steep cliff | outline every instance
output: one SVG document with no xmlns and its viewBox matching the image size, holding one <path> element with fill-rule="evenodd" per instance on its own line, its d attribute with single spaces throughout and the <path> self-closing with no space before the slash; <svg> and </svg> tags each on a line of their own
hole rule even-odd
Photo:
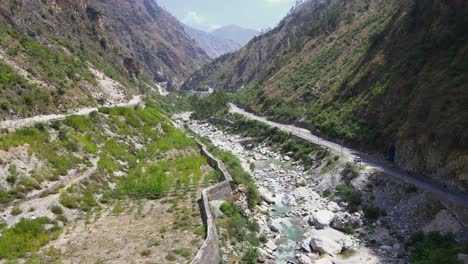
<svg viewBox="0 0 468 264">
<path fill-rule="evenodd" d="M 224 56 L 205 66 L 197 72 L 183 85 L 183 89 L 204 89 L 208 87 L 237 91 L 237 101 L 246 107 L 279 120 L 291 122 L 297 121 L 304 122 L 317 133 L 321 133 L 350 145 L 381 153 L 402 167 L 442 182 L 454 189 L 468 190 L 468 93 L 467 84 L 468 32 L 467 28 L 468 4 L 464 1 L 425 0 L 369 1 L 308 1 L 300 6 L 284 19 L 277 28 L 255 39 L 238 52 Z"/>
<path fill-rule="evenodd" d="M 181 24 L 172 16 L 150 0 L 125 1 L 65 0 L 29 0 L 23 1 L 13 0 L 0 2 L 0 106 L 0 116 L 4 118 L 15 116 L 28 116 L 42 113 L 57 112 L 80 106 L 121 100 L 129 94 L 141 93 L 141 81 L 166 83 L 168 89 L 178 89 L 184 79 L 209 60 L 206 54 L 185 32 Z"/>
</svg>

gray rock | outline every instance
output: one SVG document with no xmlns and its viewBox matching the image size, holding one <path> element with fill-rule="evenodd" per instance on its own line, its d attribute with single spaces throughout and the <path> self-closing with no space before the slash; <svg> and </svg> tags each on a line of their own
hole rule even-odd
<svg viewBox="0 0 468 264">
<path fill-rule="evenodd" d="M 463 261 L 463 263 L 468 264 L 468 254 L 464 254 L 460 253 L 457 255 L 457 259 L 461 261 Z"/>
<path fill-rule="evenodd" d="M 348 236 L 346 236 L 342 238 L 341 243 L 343 249 L 348 249 L 353 248 L 355 244 L 352 238 Z"/>
<path fill-rule="evenodd" d="M 311 238 L 310 246 L 311 244 L 312 249 L 320 253 L 327 254 L 331 256 L 335 256 L 341 252 L 343 247 L 339 244 L 325 237 L 323 237 L 315 236 Z"/>
<path fill-rule="evenodd" d="M 278 247 L 274 241 L 273 240 L 269 240 L 265 245 L 265 247 L 266 249 L 272 251 L 270 252 L 276 251 Z"/>
<path fill-rule="evenodd" d="M 287 194 L 283 197 L 282 201 L 285 205 L 292 206 L 296 206 L 297 204 L 297 202 L 294 196 L 289 194 Z"/>
<path fill-rule="evenodd" d="M 322 229 L 328 227 L 331 223 L 334 217 L 334 213 L 330 211 L 326 210 L 319 210 L 321 211 L 313 212 L 308 223 L 313 225 L 318 229 Z"/>
<path fill-rule="evenodd" d="M 339 212 L 337 213 L 336 213 L 332 221 L 331 225 L 332 227 L 340 230 L 344 230 L 350 226 L 355 227 L 359 227 L 363 225 L 362 219 L 358 216 L 352 215 L 346 212 Z"/>
<path fill-rule="evenodd" d="M 394 252 L 394 248 L 392 246 L 384 245 L 382 246 L 380 246 L 379 249 L 386 252 Z"/>
<path fill-rule="evenodd" d="M 312 251 L 312 247 L 311 249 L 310 243 L 311 239 L 309 238 L 306 239 L 301 242 L 301 249 L 306 252 L 309 253 L 313 252 Z"/>
<path fill-rule="evenodd" d="M 330 201 L 327 205 L 327 209 L 332 212 L 335 213 L 341 210 L 341 209 L 337 203 L 336 202 Z"/>
<path fill-rule="evenodd" d="M 269 227 L 271 231 L 278 233 L 282 233 L 283 231 L 283 227 L 280 219 L 275 219 L 268 222 L 268 227 Z"/>
<path fill-rule="evenodd" d="M 299 263 L 304 264 L 312 264 L 312 260 L 307 255 L 301 254 L 299 254 L 295 257 L 298 259 Z"/>
</svg>

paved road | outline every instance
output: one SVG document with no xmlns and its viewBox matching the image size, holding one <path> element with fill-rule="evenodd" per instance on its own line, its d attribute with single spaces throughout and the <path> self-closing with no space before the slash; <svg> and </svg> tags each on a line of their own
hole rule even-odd
<svg viewBox="0 0 468 264">
<path fill-rule="evenodd" d="M 80 109 L 72 113 L 66 114 L 59 114 L 41 115 L 28 118 L 12 120 L 8 120 L 0 122 L 0 129 L 11 128 L 18 128 L 29 127 L 37 123 L 41 123 L 56 120 L 62 120 L 69 116 L 74 115 L 88 115 L 94 111 L 98 111 L 98 107 L 92 107 L 90 108 L 86 108 Z M 130 107 L 138 105 L 142 102 L 142 96 L 138 95 L 133 97 L 130 101 L 122 103 L 105 105 L 107 107 Z"/>
<path fill-rule="evenodd" d="M 377 170 L 402 180 L 408 183 L 413 184 L 419 188 L 440 198 L 446 199 L 468 208 L 468 195 L 458 193 L 449 191 L 444 187 L 430 181 L 419 175 L 410 174 L 401 169 L 371 158 L 364 153 L 340 145 L 312 134 L 309 130 L 304 129 L 291 125 L 286 125 L 270 121 L 263 117 L 247 112 L 233 104 L 230 104 L 230 112 L 241 114 L 248 118 L 262 122 L 271 126 L 277 127 L 284 131 L 288 132 L 306 140 L 342 153 L 352 158 L 359 157 L 362 159 L 362 163 Z"/>
</svg>

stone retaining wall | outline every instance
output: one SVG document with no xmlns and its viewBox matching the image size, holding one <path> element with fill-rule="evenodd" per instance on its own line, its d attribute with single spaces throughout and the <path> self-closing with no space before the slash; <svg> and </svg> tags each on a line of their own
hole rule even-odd
<svg viewBox="0 0 468 264">
<path fill-rule="evenodd" d="M 201 200 L 201 212 L 206 231 L 207 236 L 203 244 L 192 261 L 191 264 L 218 264 L 222 262 L 219 244 L 219 239 L 213 214 L 212 216 L 209 200 L 224 200 L 232 191 L 233 181 L 231 176 L 227 171 L 223 163 L 211 154 L 208 150 L 205 145 L 200 142 L 197 142 L 201 152 L 208 160 L 208 163 L 214 168 L 218 170 L 221 174 L 223 181 L 202 191 Z"/>
</svg>

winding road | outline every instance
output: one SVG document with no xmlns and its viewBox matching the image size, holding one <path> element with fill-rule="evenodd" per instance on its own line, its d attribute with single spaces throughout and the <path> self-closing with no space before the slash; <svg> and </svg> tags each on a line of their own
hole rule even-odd
<svg viewBox="0 0 468 264">
<path fill-rule="evenodd" d="M 0 129 L 15 128 L 15 129 L 20 128 L 29 127 L 37 123 L 49 122 L 56 120 L 62 120 L 69 116 L 76 115 L 82 115 L 80 116 L 88 115 L 94 111 L 98 111 L 99 107 L 91 107 L 89 108 L 83 108 L 68 114 L 59 114 L 41 115 L 22 119 L 8 120 L 0 122 Z M 138 105 L 142 102 L 142 95 L 138 95 L 133 97 L 130 101 L 122 103 L 113 104 L 105 105 L 105 107 L 130 107 Z"/>
<path fill-rule="evenodd" d="M 230 112 L 240 114 L 250 119 L 255 120 L 280 129 L 315 144 L 323 146 L 341 153 L 353 159 L 357 157 L 362 158 L 362 163 L 374 169 L 414 185 L 423 190 L 434 195 L 436 197 L 448 200 L 463 207 L 468 208 L 468 195 L 450 191 L 434 182 L 430 182 L 422 176 L 408 173 L 401 169 L 377 160 L 373 159 L 364 153 L 356 150 L 350 149 L 346 147 L 314 135 L 309 130 L 300 128 L 293 125 L 287 125 L 274 122 L 246 111 L 233 104 L 230 104 Z"/>
</svg>

